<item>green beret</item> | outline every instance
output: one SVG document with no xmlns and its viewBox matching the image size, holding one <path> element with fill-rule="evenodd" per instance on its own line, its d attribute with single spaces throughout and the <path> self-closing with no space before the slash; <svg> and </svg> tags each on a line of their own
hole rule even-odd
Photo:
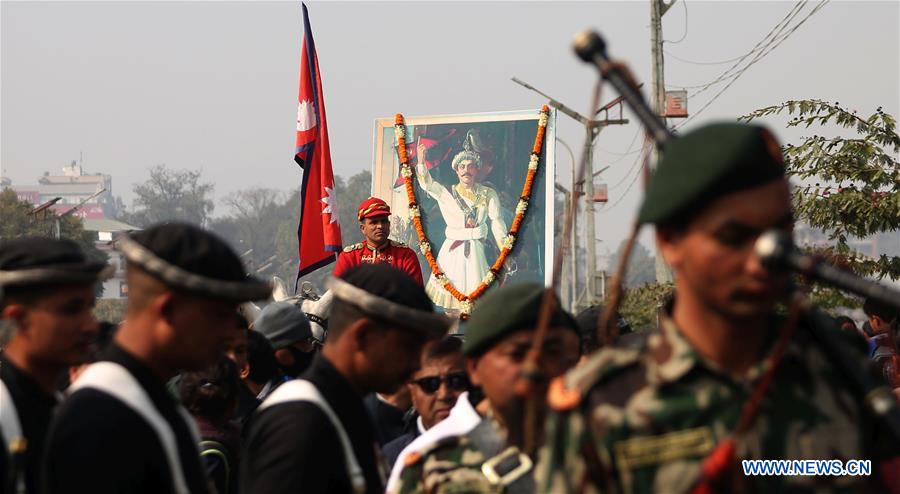
<svg viewBox="0 0 900 494">
<path fill-rule="evenodd" d="M 668 143 L 647 189 L 638 217 L 640 223 L 664 224 L 727 194 L 756 187 L 784 177 L 784 165 L 781 150 L 776 140 L 768 130 L 760 126 L 742 123 L 728 122 L 707 125 L 677 137 Z"/>
<path fill-rule="evenodd" d="M 536 283 L 517 283 L 503 286 L 485 295 L 479 302 L 465 326 L 465 340 L 462 351 L 465 356 L 476 356 L 484 353 L 505 336 L 519 330 L 536 328 L 541 302 L 545 287 Z M 577 332 L 577 324 L 572 315 L 561 309 L 557 309 L 551 317 L 549 327 L 565 327 Z M 561 305 L 556 297 L 556 307 Z"/>
</svg>

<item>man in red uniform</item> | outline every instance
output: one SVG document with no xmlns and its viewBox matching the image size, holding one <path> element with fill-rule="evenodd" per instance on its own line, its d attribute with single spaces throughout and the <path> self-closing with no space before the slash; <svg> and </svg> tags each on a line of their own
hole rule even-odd
<svg viewBox="0 0 900 494">
<path fill-rule="evenodd" d="M 339 277 L 346 271 L 355 266 L 366 263 L 386 263 L 405 273 L 422 286 L 423 280 L 420 265 L 417 257 L 414 251 L 403 243 L 390 240 L 388 236 L 390 232 L 390 207 L 380 198 L 370 197 L 361 203 L 358 209 L 358 219 L 360 223 L 360 230 L 364 237 L 364 241 L 344 248 L 342 253 L 338 257 L 333 273 L 334 277 Z"/>
</svg>

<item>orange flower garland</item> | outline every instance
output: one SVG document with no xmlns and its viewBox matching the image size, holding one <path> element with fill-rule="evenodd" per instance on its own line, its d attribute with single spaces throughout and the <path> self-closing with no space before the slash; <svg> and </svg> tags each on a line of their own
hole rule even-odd
<svg viewBox="0 0 900 494">
<path fill-rule="evenodd" d="M 423 228 L 412 178 L 413 172 L 409 164 L 409 158 L 406 148 L 406 132 L 403 114 L 396 114 L 394 128 L 401 171 L 407 195 L 409 209 L 419 241 L 419 246 L 427 261 L 434 277 L 462 306 L 460 318 L 467 319 L 474 305 L 474 301 L 481 297 L 499 275 L 509 254 L 515 245 L 516 237 L 525 217 L 531 197 L 533 183 L 538 169 L 538 165 L 549 117 L 549 108 L 545 104 L 541 110 L 534 144 L 530 155 L 527 174 L 520 198 L 516 208 L 516 214 L 504 240 L 498 257 L 480 284 L 468 295 L 461 293 L 445 275 L 438 264 L 432 252 L 431 244 Z"/>
</svg>

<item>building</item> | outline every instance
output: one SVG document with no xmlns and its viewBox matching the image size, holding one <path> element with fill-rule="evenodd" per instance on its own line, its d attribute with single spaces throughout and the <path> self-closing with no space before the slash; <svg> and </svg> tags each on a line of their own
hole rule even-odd
<svg viewBox="0 0 900 494">
<path fill-rule="evenodd" d="M 127 298 L 128 289 L 125 274 L 125 260 L 118 251 L 113 248 L 115 241 L 122 235 L 140 228 L 112 219 L 98 219 L 86 218 L 84 222 L 84 230 L 91 232 L 95 235 L 94 240 L 96 248 L 108 255 L 108 263 L 115 268 L 113 276 L 103 282 L 103 289 L 102 299 L 118 299 Z"/>
<path fill-rule="evenodd" d="M 50 175 L 48 171 L 38 178 L 36 185 L 24 185 L 12 184 L 9 180 L 4 178 L 2 186 L 12 188 L 20 199 L 39 205 L 59 197 L 59 201 L 51 207 L 56 213 L 61 214 L 69 211 L 74 207 L 84 202 L 77 210 L 71 213 L 85 219 L 103 219 L 109 217 L 114 201 L 112 194 L 112 179 L 110 175 L 100 174 L 85 174 L 81 164 L 73 160 L 71 164 L 62 168 L 63 175 Z"/>
</svg>

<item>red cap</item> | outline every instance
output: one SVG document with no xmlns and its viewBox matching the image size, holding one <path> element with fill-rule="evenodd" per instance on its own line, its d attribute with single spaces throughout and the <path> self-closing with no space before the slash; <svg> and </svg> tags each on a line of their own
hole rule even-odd
<svg viewBox="0 0 900 494">
<path fill-rule="evenodd" d="M 359 205 L 358 212 L 358 220 L 361 221 L 365 218 L 371 218 L 379 216 L 390 215 L 391 213 L 390 208 L 384 200 L 374 197 L 370 197 Z"/>
</svg>

